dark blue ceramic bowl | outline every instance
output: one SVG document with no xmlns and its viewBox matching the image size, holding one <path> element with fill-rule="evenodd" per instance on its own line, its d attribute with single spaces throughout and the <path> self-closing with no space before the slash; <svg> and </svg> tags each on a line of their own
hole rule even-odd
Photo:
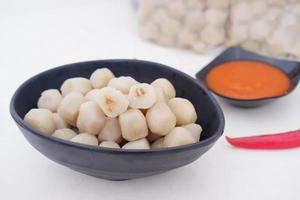
<svg viewBox="0 0 300 200">
<path fill-rule="evenodd" d="M 93 176 L 113 180 L 121 180 L 130 179 L 153 175 L 177 168 L 192 162 L 198 158 L 213 146 L 217 139 L 222 135 L 224 126 L 224 119 L 222 111 L 215 100 L 207 89 L 198 81 L 183 73 L 172 68 L 152 62 L 136 60 L 101 60 L 97 61 L 93 61 L 70 64 L 52 69 L 39 74 L 29 79 L 18 88 L 11 101 L 10 110 L 12 116 L 20 130 L 31 145 L 47 157 L 56 162 L 75 170 Z M 174 84 L 178 96 L 188 98 L 194 105 L 198 114 L 198 119 L 197 123 L 201 124 L 204 130 L 201 139 L 198 143 L 194 144 L 171 148 L 144 150 L 135 150 L 102 148 L 74 143 L 50 136 L 33 129 L 24 123 L 23 117 L 31 108 L 35 108 L 40 94 L 43 90 L 51 88 L 59 88 L 65 79 L 78 76 L 89 77 L 94 70 L 101 67 L 107 67 L 113 71 L 116 76 L 127 75 L 134 77 L 138 81 L 151 83 L 155 78 L 164 77 L 168 79 Z"/>
<path fill-rule="evenodd" d="M 285 93 L 283 95 L 264 98 L 250 99 L 249 100 L 245 99 L 239 99 L 228 97 L 213 91 L 215 94 L 225 101 L 233 105 L 241 107 L 256 107 L 272 101 L 284 96 L 285 96 L 291 92 L 295 89 L 299 81 L 300 75 L 300 63 L 296 61 L 285 60 L 283 59 L 278 59 L 261 55 L 253 52 L 248 51 L 238 47 L 230 47 L 224 51 L 211 62 L 200 71 L 196 74 L 197 80 L 198 79 L 206 85 L 205 78 L 208 72 L 214 67 L 218 65 L 229 61 L 238 60 L 249 60 L 263 62 L 271 65 L 278 68 L 284 72 L 289 78 L 291 82 L 291 86 L 289 90 Z"/>
</svg>

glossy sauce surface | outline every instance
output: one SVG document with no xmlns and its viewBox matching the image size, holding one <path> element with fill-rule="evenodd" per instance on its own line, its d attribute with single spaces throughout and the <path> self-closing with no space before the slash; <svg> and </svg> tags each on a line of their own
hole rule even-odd
<svg viewBox="0 0 300 200">
<path fill-rule="evenodd" d="M 215 92 L 221 95 L 237 99 L 256 99 L 268 97 L 278 96 L 283 94 L 289 90 L 290 86 L 290 81 L 287 75 L 279 69 L 271 65 L 262 62 L 254 61 L 240 60 L 235 61 L 231 61 L 223 63 L 214 67 L 210 70 L 206 76 L 206 82 L 209 88 Z"/>
</svg>

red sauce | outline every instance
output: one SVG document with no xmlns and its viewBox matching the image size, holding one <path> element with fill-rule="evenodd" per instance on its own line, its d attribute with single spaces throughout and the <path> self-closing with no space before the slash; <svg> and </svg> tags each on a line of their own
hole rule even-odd
<svg viewBox="0 0 300 200">
<path fill-rule="evenodd" d="M 288 77 L 284 72 L 277 68 L 271 65 L 262 62 L 254 61 L 240 60 L 235 61 L 230 61 L 216 66 L 210 70 L 206 76 L 206 82 L 209 88 L 215 92 L 224 96 L 239 99 L 255 99 L 269 97 L 278 96 L 282 95 L 288 91 L 290 87 L 290 81 Z"/>
</svg>

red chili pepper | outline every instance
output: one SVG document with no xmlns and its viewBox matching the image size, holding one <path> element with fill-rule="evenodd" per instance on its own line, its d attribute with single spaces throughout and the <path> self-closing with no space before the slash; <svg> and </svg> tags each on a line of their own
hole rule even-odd
<svg viewBox="0 0 300 200">
<path fill-rule="evenodd" d="M 226 139 L 231 145 L 242 148 L 259 149 L 282 149 L 289 148 L 300 147 L 300 130 L 296 130 L 294 131 L 274 134 L 264 135 L 260 135 L 243 137 L 231 138 L 226 136 Z"/>
</svg>

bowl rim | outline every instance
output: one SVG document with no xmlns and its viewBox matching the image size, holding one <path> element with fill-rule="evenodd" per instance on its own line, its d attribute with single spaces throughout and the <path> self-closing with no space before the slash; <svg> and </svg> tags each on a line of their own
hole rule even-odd
<svg viewBox="0 0 300 200">
<path fill-rule="evenodd" d="M 58 143 L 75 148 L 78 148 L 82 150 L 94 151 L 98 152 L 116 154 L 137 154 L 160 153 L 166 153 L 175 152 L 194 149 L 201 147 L 206 146 L 213 143 L 219 139 L 223 133 L 225 125 L 225 120 L 223 112 L 216 100 L 207 88 L 198 80 L 174 68 L 158 63 L 150 61 L 145 60 L 131 59 L 103 59 L 99 60 L 93 60 L 71 63 L 52 68 L 41 72 L 29 78 L 20 85 L 14 93 L 11 99 L 10 104 L 10 113 L 16 124 L 36 136 L 43 138 L 52 142 Z M 73 142 L 54 137 L 50 134 L 46 134 L 27 125 L 23 120 L 18 114 L 16 110 L 14 105 L 16 100 L 16 97 L 19 93 L 25 87 L 31 82 L 46 74 L 51 73 L 58 70 L 65 69 L 75 64 L 84 64 L 91 63 L 94 62 L 129 62 L 143 64 L 148 64 L 155 65 L 162 68 L 166 68 L 167 70 L 172 71 L 179 74 L 185 78 L 190 80 L 206 93 L 216 110 L 217 117 L 219 118 L 220 122 L 217 129 L 213 135 L 207 139 L 201 140 L 196 143 L 174 147 L 151 149 L 129 149 L 105 148 L 97 146 L 87 145 Z M 101 68 L 101 66 L 98 67 Z"/>
<path fill-rule="evenodd" d="M 271 64 L 266 60 L 269 60 L 278 61 L 290 63 L 294 63 L 300 66 L 299 62 L 286 59 L 282 58 L 283 59 L 275 58 L 274 58 L 270 56 L 260 54 L 250 51 L 249 51 L 237 46 L 232 46 L 230 47 L 229 47 L 224 50 L 206 65 L 199 71 L 196 74 L 196 78 L 203 84 L 207 87 L 209 91 L 222 98 L 227 99 L 232 101 L 245 102 L 252 102 L 265 101 L 274 100 L 288 95 L 294 91 L 297 86 L 297 84 L 293 84 L 293 78 L 292 78 L 284 71 L 279 67 L 277 65 Z M 238 61 L 240 60 L 247 61 L 259 62 L 264 63 L 276 68 L 286 75 L 288 77 L 290 84 L 290 86 L 288 90 L 282 94 L 273 96 L 263 97 L 254 98 L 248 99 L 236 98 L 227 96 L 217 92 L 210 88 L 206 82 L 206 76 L 211 70 L 219 65 L 227 62 Z M 245 58 L 241 58 L 233 57 L 229 60 L 220 62 L 221 63 L 215 64 L 213 65 L 214 62 L 219 59 L 223 57 L 229 52 L 233 52 L 235 51 L 239 51 L 245 54 L 251 55 L 256 57 L 255 59 Z"/>
</svg>

